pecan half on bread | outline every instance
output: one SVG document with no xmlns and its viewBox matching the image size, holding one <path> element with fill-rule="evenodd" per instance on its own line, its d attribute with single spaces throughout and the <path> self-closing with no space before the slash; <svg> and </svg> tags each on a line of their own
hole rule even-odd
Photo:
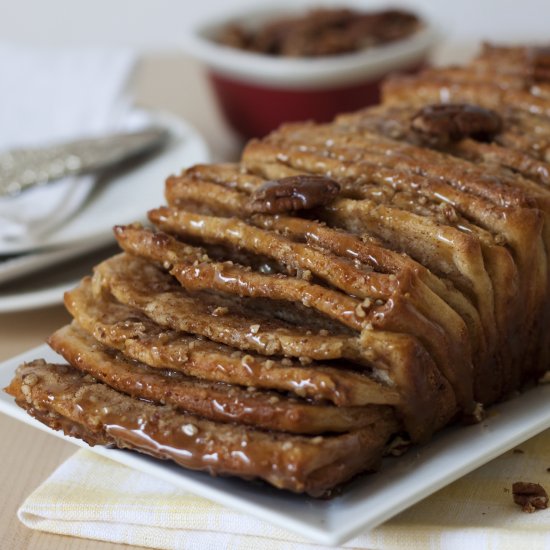
<svg viewBox="0 0 550 550">
<path fill-rule="evenodd" d="M 500 117 L 496 112 L 476 105 L 464 104 L 437 104 L 424 107 L 413 116 L 411 123 L 411 129 L 429 141 L 439 144 L 445 144 L 451 141 L 456 141 L 468 137 L 481 141 L 488 141 L 501 130 L 502 124 Z"/>
<path fill-rule="evenodd" d="M 256 189 L 251 198 L 248 209 L 252 212 L 275 214 L 279 213 L 310 209 L 328 204 L 340 193 L 340 185 L 332 179 L 323 176 L 307 175 L 297 175 L 266 182 Z"/>
</svg>

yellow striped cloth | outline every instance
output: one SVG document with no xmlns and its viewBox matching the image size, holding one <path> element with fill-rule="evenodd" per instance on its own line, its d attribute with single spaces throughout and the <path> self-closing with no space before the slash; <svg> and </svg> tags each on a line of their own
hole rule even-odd
<svg viewBox="0 0 550 550">
<path fill-rule="evenodd" d="M 225 548 L 233 550 L 271 550 L 275 549 L 306 550 L 324 548 L 264 522 L 184 492 L 164 482 L 105 459 L 82 449 L 62 465 L 37 489 L 28 497 L 17 513 L 20 519 L 29 528 L 55 533 L 161 549 L 196 550 Z M 510 451 L 433 495 L 374 530 L 363 534 L 345 544 L 345 548 L 370 549 L 435 549 L 454 550 L 540 548 L 550 548 L 550 509 L 527 514 L 513 503 L 511 488 L 513 481 L 533 481 L 550 489 L 550 430 L 518 446 L 523 453 Z"/>
</svg>

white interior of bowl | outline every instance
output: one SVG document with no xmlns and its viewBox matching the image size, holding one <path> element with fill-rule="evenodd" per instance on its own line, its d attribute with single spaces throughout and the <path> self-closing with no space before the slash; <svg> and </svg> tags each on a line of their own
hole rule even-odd
<svg viewBox="0 0 550 550">
<path fill-rule="evenodd" d="M 349 84 L 379 78 L 388 72 L 414 66 L 424 60 L 435 43 L 437 38 L 434 29 L 424 16 L 419 15 L 425 25 L 412 36 L 402 40 L 352 53 L 318 58 L 283 58 L 248 52 L 218 44 L 213 39 L 225 25 L 235 23 L 251 28 L 257 27 L 266 21 L 275 19 L 285 15 L 308 11 L 304 7 L 298 8 L 292 5 L 284 6 L 279 5 L 275 8 L 249 10 L 245 13 L 220 14 L 205 21 L 201 21 L 183 38 L 182 45 L 185 51 L 201 61 L 208 67 L 218 73 L 229 77 L 247 82 L 277 87 L 294 88 L 318 88 L 328 85 Z"/>
</svg>

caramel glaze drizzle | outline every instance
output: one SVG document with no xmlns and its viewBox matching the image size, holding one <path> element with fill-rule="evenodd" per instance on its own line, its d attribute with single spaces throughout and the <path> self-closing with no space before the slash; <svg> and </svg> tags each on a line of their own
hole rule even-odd
<svg viewBox="0 0 550 550">
<path fill-rule="evenodd" d="M 132 448 L 159 458 L 172 460 L 190 469 L 205 470 L 212 474 L 235 474 L 245 478 L 262 478 L 277 487 L 320 496 L 343 474 L 342 482 L 360 468 L 373 466 L 391 434 L 397 427 L 390 409 L 383 410 L 375 425 L 339 436 L 317 436 L 312 438 L 264 432 L 230 424 L 221 424 L 201 419 L 191 415 L 176 412 L 170 407 L 158 406 L 123 395 L 64 365 L 52 365 L 39 360 L 21 366 L 6 391 L 15 397 L 18 403 L 39 419 L 46 419 L 47 424 L 68 434 L 82 436 L 91 444 L 104 444 L 110 442 L 120 448 Z"/>
</svg>

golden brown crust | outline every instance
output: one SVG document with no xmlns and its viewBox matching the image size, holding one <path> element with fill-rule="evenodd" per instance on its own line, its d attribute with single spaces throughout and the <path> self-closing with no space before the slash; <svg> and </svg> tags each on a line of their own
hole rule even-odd
<svg viewBox="0 0 550 550">
<path fill-rule="evenodd" d="M 264 432 L 237 425 L 212 422 L 193 415 L 175 412 L 171 407 L 154 405 L 122 394 L 65 365 L 52 365 L 40 360 L 20 366 L 7 390 L 23 408 L 27 409 L 39 419 L 52 418 L 47 424 L 68 434 L 84 437 L 92 444 L 108 444 L 136 450 L 159 458 L 172 460 L 188 468 L 221 474 L 263 479 L 279 488 L 321 496 L 365 469 L 377 468 L 383 450 L 396 426 L 390 413 L 377 418 L 376 423 L 363 429 L 338 436 L 303 437 Z"/>
<path fill-rule="evenodd" d="M 223 382 L 239 386 L 269 389 L 285 392 L 316 402 L 330 402 L 340 406 L 360 406 L 370 404 L 382 404 L 397 405 L 401 399 L 397 390 L 371 377 L 366 373 L 339 366 L 331 366 L 321 363 L 305 365 L 287 358 L 270 358 L 237 350 L 205 339 L 199 339 L 189 334 L 163 328 L 152 321 L 140 311 L 117 302 L 110 296 L 93 295 L 90 278 L 85 278 L 78 287 L 65 294 L 65 305 L 78 324 L 93 336 L 98 342 L 121 351 L 127 356 L 155 368 L 175 370 L 196 378 L 216 382 Z"/>
<path fill-rule="evenodd" d="M 368 362 L 369 354 L 359 346 L 357 339 L 346 332 L 335 334 L 314 333 L 309 329 L 294 327 L 286 322 L 255 312 L 253 308 L 241 303 L 225 301 L 218 297 L 205 294 L 200 295 L 188 293 L 157 267 L 141 259 L 122 254 L 103 262 L 96 267 L 93 280 L 99 293 L 103 288 L 113 294 L 120 302 L 140 310 L 158 324 L 173 329 L 196 334 L 238 349 L 251 351 L 268 356 L 273 355 L 283 355 L 291 357 L 307 357 L 318 360 L 349 359 L 361 362 Z M 215 313 L 220 306 L 228 310 L 221 315 Z"/>
<path fill-rule="evenodd" d="M 207 382 L 184 376 L 178 372 L 152 369 L 143 364 L 126 358 L 122 353 L 97 343 L 94 338 L 74 324 L 63 327 L 48 338 L 49 345 L 74 367 L 117 390 L 136 398 L 171 406 L 179 410 L 220 422 L 235 422 L 270 430 L 302 434 L 316 434 L 351 431 L 376 422 L 383 407 L 375 404 L 362 407 L 338 407 L 309 403 L 298 398 L 290 398 L 275 392 L 259 391 L 254 388 L 242 388 L 220 383 Z"/>
<path fill-rule="evenodd" d="M 416 339 L 404 334 L 382 331 L 375 331 L 368 327 L 357 336 L 316 333 L 255 314 L 244 305 L 219 301 L 221 297 L 188 295 L 181 287 L 175 286 L 169 276 L 154 266 L 140 259 L 119 255 L 96 266 L 94 281 L 99 295 L 106 291 L 112 294 L 121 302 L 139 310 L 156 323 L 172 330 L 187 331 L 236 348 L 270 356 L 282 354 L 307 362 L 342 359 L 356 363 L 356 368 L 363 368 L 399 391 L 402 407 L 400 414 L 413 439 L 423 439 L 456 414 L 456 398 L 450 394 L 449 383 L 436 369 L 430 357 Z M 220 316 L 209 315 L 219 307 L 227 307 L 227 312 Z"/>
</svg>

